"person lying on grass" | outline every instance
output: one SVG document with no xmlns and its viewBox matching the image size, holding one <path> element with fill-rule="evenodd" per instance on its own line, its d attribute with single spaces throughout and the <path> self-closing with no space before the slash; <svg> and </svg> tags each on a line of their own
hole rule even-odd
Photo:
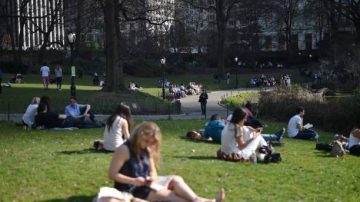
<svg viewBox="0 0 360 202">
<path fill-rule="evenodd" d="M 157 169 L 159 166 L 161 134 L 160 129 L 154 122 L 143 122 L 134 129 L 129 140 L 119 147 L 115 152 L 112 159 L 109 170 L 109 177 L 115 181 L 115 188 L 119 190 L 128 192 L 137 198 L 150 201 L 176 201 L 180 202 L 184 201 L 203 202 L 220 202 L 224 200 L 225 196 L 223 188 L 216 197 L 217 198 L 209 199 L 198 196 L 184 181 L 182 177 L 178 176 L 157 176 Z M 159 179 L 166 179 L 166 182 L 162 189 L 155 188 L 153 185 Z"/>
<path fill-rule="evenodd" d="M 221 142 L 221 135 L 222 131 L 225 126 L 225 124 L 220 115 L 216 114 L 215 114 L 211 116 L 209 122 L 208 121 L 205 125 L 204 138 L 208 139 L 210 138 L 216 143 L 220 144 Z"/>
</svg>

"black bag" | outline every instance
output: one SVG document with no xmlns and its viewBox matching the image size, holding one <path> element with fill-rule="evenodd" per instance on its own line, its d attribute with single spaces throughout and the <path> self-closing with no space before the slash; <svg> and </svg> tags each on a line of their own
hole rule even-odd
<svg viewBox="0 0 360 202">
<path fill-rule="evenodd" d="M 316 146 L 316 150 L 326 151 L 330 152 L 332 149 L 332 145 L 329 143 L 317 143 Z"/>
<path fill-rule="evenodd" d="M 271 145 L 270 143 L 268 146 L 264 146 L 259 148 L 259 153 L 261 153 L 265 154 L 264 163 L 268 163 L 272 162 L 274 163 L 278 163 L 282 161 L 281 154 L 277 152 L 275 152 L 275 151 Z"/>
</svg>

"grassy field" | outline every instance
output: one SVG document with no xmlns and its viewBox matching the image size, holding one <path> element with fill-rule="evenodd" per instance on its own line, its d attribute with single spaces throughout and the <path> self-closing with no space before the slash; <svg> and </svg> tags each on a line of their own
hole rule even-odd
<svg viewBox="0 0 360 202">
<path fill-rule="evenodd" d="M 157 77 L 149 78 L 125 76 L 125 84 L 131 81 L 137 82 L 143 89 L 139 91 L 132 92 L 112 93 L 105 93 L 100 91 L 100 87 L 92 85 L 92 78 L 89 76 L 85 76 L 81 79 L 76 79 L 77 95 L 79 102 L 84 103 L 89 103 L 93 106 L 92 110 L 96 113 L 110 113 L 116 104 L 123 102 L 130 104 L 135 102 L 140 108 L 143 113 L 162 113 L 167 112 L 168 107 L 161 98 L 161 88 L 157 88 L 157 81 L 161 78 Z M 19 84 L 14 84 L 12 88 L 3 88 L 3 92 L 0 96 L 0 113 L 23 113 L 33 96 L 47 95 L 51 98 L 52 104 L 54 110 L 62 113 L 64 109 L 65 105 L 67 105 L 70 94 L 69 90 L 70 76 L 65 74 L 64 79 L 63 91 L 56 91 L 56 84 L 51 84 L 49 90 L 43 90 L 40 75 L 25 75 L 25 83 Z M 188 74 L 186 75 L 172 75 L 165 77 L 170 81 L 177 84 L 185 83 L 186 84 L 191 81 L 202 84 L 210 91 L 235 88 L 235 75 L 231 75 L 231 81 L 228 86 L 225 81 L 215 82 L 212 75 L 204 74 L 196 75 Z M 290 69 L 288 70 L 277 70 L 265 75 L 274 75 L 277 79 L 282 74 L 286 72 L 292 74 L 294 82 L 304 82 L 304 78 L 300 77 L 297 69 Z M 245 87 L 248 80 L 255 75 L 259 75 L 261 72 L 253 72 L 255 73 L 239 74 L 239 87 Z M 7 81 L 12 75 L 5 74 L 3 77 L 3 82 Z"/>
<path fill-rule="evenodd" d="M 360 164 L 359 158 L 348 155 L 341 159 L 333 158 L 324 153 L 314 150 L 315 142 L 309 141 L 295 140 L 284 138 L 285 146 L 276 148 L 283 155 L 283 163 L 263 165 L 265 164 L 237 163 L 220 161 L 215 158 L 215 153 L 220 145 L 198 142 L 191 142 L 178 137 L 193 128 L 201 128 L 205 122 L 198 120 L 177 121 L 158 121 L 163 133 L 162 160 L 160 175 L 178 174 L 182 176 L 196 192 L 203 196 L 214 196 L 221 186 L 225 188 L 228 202 L 249 201 L 358 201 L 360 194 L 360 174 L 359 170 Z M 107 171 L 112 154 L 98 153 L 91 149 L 92 143 L 95 139 L 102 138 L 103 129 L 93 129 L 73 131 L 42 131 L 34 130 L 28 131 L 21 128 L 16 128 L 13 123 L 0 122 L 0 201 L 90 201 L 101 186 L 112 186 L 112 181 L 107 178 Z M 263 121 L 267 126 L 265 132 L 275 132 L 286 124 Z M 320 131 L 322 141 L 330 140 L 330 134 Z"/>
</svg>

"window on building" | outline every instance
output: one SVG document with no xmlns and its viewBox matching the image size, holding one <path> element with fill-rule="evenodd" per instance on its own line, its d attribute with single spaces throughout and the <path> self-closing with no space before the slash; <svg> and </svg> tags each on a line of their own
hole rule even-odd
<svg viewBox="0 0 360 202">
<path fill-rule="evenodd" d="M 265 36 L 265 49 L 268 50 L 272 50 L 272 37 L 270 36 Z"/>
<path fill-rule="evenodd" d="M 293 34 L 291 40 L 291 48 L 294 50 L 298 50 L 299 49 L 298 44 L 298 34 Z"/>
<path fill-rule="evenodd" d="M 313 39 L 312 34 L 306 34 L 305 36 L 305 40 L 306 50 L 312 50 L 312 37 Z"/>
<path fill-rule="evenodd" d="M 285 35 L 281 34 L 278 36 L 278 48 L 281 52 L 281 50 L 286 50 L 286 42 Z"/>
</svg>

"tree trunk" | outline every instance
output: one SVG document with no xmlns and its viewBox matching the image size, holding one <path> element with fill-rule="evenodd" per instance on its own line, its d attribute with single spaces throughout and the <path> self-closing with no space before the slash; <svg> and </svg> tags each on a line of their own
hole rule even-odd
<svg viewBox="0 0 360 202">
<path fill-rule="evenodd" d="M 120 53 L 121 47 L 121 41 L 120 23 L 119 18 L 120 20 L 119 12 L 115 12 L 115 17 L 114 19 L 115 23 L 115 27 L 117 43 L 117 60 L 115 68 L 116 68 L 115 71 L 116 72 L 115 76 L 117 77 L 115 79 L 117 82 L 116 86 L 117 85 L 119 90 L 125 90 L 126 88 L 124 80 L 123 71 L 123 62 L 121 56 L 121 51 Z M 118 11 L 118 5 L 119 4 L 115 3 L 115 11 Z"/>
<path fill-rule="evenodd" d="M 115 92 L 120 90 L 119 79 L 119 75 L 120 71 L 119 71 L 118 50 L 118 46 L 116 32 L 115 27 L 120 25 L 116 25 L 115 14 L 115 10 L 116 0 L 106 0 L 106 3 L 104 11 L 105 20 L 106 52 L 106 82 L 105 80 L 106 85 L 103 91 L 111 92 Z"/>
<path fill-rule="evenodd" d="M 223 12 L 224 2 L 222 1 L 217 1 L 216 10 L 217 31 L 217 36 L 218 40 L 217 45 L 217 65 L 222 76 L 223 74 L 224 76 L 224 60 L 225 56 L 224 49 L 225 36 L 226 30 L 226 21 L 224 11 Z"/>
<path fill-rule="evenodd" d="M 225 55 L 224 51 L 225 31 L 223 27 L 219 27 L 218 30 L 218 37 L 217 54 L 217 65 L 220 71 L 221 75 L 224 75 L 224 63 Z"/>
</svg>

